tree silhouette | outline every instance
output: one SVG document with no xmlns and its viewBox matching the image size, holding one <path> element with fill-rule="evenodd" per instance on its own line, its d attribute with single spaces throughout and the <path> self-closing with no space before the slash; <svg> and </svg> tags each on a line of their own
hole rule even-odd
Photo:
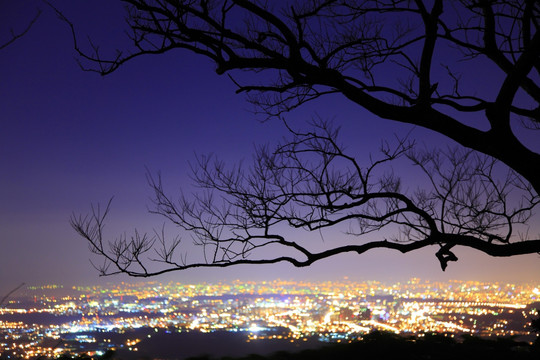
<svg viewBox="0 0 540 360">
<path fill-rule="evenodd" d="M 337 133 L 329 124 L 317 123 L 312 131 L 291 130 L 292 139 L 271 151 L 259 148 L 251 170 L 227 169 L 221 162 L 202 157 L 194 170 L 196 183 L 209 191 L 192 199 L 182 196 L 178 203 L 166 195 L 159 176 L 148 176 L 155 193 L 155 211 L 182 228 L 191 231 L 204 249 L 205 260 L 190 263 L 174 254 L 181 241 L 166 242 L 163 234 L 134 234 L 132 238 L 123 237 L 110 244 L 103 239 L 102 226 L 109 207 L 102 212 L 96 209 L 87 217 L 73 217 L 72 226 L 91 243 L 91 249 L 105 258 L 102 274 L 124 272 L 138 277 L 197 266 L 227 266 L 240 263 L 271 263 L 286 261 L 301 267 L 332 255 L 350 251 L 360 253 L 380 247 L 406 252 L 432 245 L 440 246 L 436 254 L 444 271 L 448 262 L 458 260 L 451 250 L 455 245 L 471 247 L 497 257 L 540 252 L 540 240 L 528 237 L 525 226 L 540 198 L 540 155 L 522 142 L 515 132 L 540 130 L 540 31 L 540 4 L 535 0 L 391 1 L 293 1 L 289 3 L 240 0 L 222 1 L 172 1 L 126 0 L 133 49 L 118 52 L 111 58 L 102 57 L 96 45 L 87 50 L 78 43 L 74 26 L 68 20 L 82 67 L 106 75 L 139 56 L 164 53 L 179 47 L 213 60 L 218 74 L 226 74 L 260 111 L 270 116 L 280 116 L 312 100 L 331 94 L 339 94 L 375 115 L 372 119 L 358 121 L 395 121 L 422 127 L 446 136 L 464 147 L 443 152 L 416 151 L 402 138 L 395 146 L 383 145 L 380 158 L 363 167 L 337 143 Z M 395 237 L 313 251 L 296 241 L 288 240 L 274 229 L 284 224 L 311 231 L 340 226 L 351 222 L 350 235 L 364 235 L 385 228 L 397 228 Z M 427 177 L 429 188 L 407 193 L 396 176 L 378 171 L 383 164 L 408 159 Z M 477 94 L 477 85 L 485 81 L 480 72 L 468 71 L 465 67 L 491 66 L 498 71 L 489 82 L 495 84 L 489 92 Z M 166 267 L 155 270 L 147 268 L 142 259 L 157 245 L 157 260 Z M 255 257 L 267 246 L 285 251 L 274 257 Z M 509 169 L 507 176 L 498 177 L 503 163 Z"/>
</svg>

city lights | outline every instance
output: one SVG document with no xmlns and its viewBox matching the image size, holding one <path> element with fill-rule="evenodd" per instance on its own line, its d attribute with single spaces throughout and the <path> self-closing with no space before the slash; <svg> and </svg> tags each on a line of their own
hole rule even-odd
<svg viewBox="0 0 540 360">
<path fill-rule="evenodd" d="M 268 339 L 293 342 L 316 338 L 322 341 L 339 342 L 356 340 L 375 330 L 422 337 L 427 333 L 437 333 L 452 337 L 463 334 L 485 337 L 516 337 L 531 342 L 535 336 L 529 327 L 530 319 L 538 315 L 540 296 L 537 284 L 518 284 L 484 283 L 469 281 L 433 282 L 414 279 L 404 283 L 385 284 L 377 281 L 355 282 L 346 279 L 341 281 L 311 283 L 296 281 L 241 282 L 206 284 L 157 283 L 153 282 L 113 285 L 106 287 L 74 287 L 70 290 L 54 285 L 28 287 L 0 309 L 0 352 L 9 358 L 55 357 L 67 352 L 74 354 L 102 354 L 108 350 L 139 351 L 146 341 L 155 335 L 196 331 L 203 333 L 226 331 L 245 336 L 246 342 Z M 57 296 L 55 291 L 70 292 L 69 296 Z M 136 329 L 147 333 L 135 333 Z"/>
</svg>

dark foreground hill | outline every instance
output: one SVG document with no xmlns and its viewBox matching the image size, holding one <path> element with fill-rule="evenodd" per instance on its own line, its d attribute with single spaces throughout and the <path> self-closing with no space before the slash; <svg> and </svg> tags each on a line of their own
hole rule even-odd
<svg viewBox="0 0 540 360">
<path fill-rule="evenodd" d="M 436 360 L 540 360 L 540 338 L 536 341 L 535 345 L 506 338 L 490 339 L 485 339 L 469 336 L 461 337 L 457 339 L 441 335 L 427 335 L 420 337 L 407 337 L 388 333 L 374 332 L 364 336 L 362 340 L 355 341 L 351 343 L 337 343 L 325 345 L 305 344 L 308 348 L 289 347 L 285 348 L 278 343 L 254 341 L 257 347 L 248 347 L 242 346 L 232 337 L 223 338 L 229 343 L 227 348 L 216 347 L 217 343 L 208 337 L 204 338 L 207 342 L 193 342 L 195 338 L 191 337 L 184 339 L 190 340 L 195 352 L 204 355 L 191 356 L 185 351 L 175 350 L 173 338 L 162 338 L 168 342 L 155 343 L 153 347 L 147 347 L 146 351 L 135 354 L 122 349 L 115 352 L 109 351 L 102 357 L 78 356 L 74 357 L 69 354 L 65 354 L 58 360 L 115 360 L 176 360 L 180 359 L 199 360 L 351 360 Z M 258 354 L 244 355 L 250 353 L 245 351 L 250 350 Z M 170 348 L 165 353 L 162 348 Z M 235 347 L 237 351 L 230 351 Z"/>
<path fill-rule="evenodd" d="M 487 340 L 474 337 L 463 337 L 458 340 L 440 335 L 428 335 L 422 338 L 404 337 L 392 334 L 375 332 L 365 336 L 363 340 L 345 344 L 334 344 L 315 349 L 303 350 L 299 352 L 288 352 L 280 351 L 267 356 L 257 355 L 251 355 L 237 358 L 227 357 L 217 357 L 203 356 L 190 358 L 190 360 L 305 360 L 358 360 L 362 359 L 385 360 L 426 360 L 430 359 L 445 360 L 465 360 L 469 359 L 484 360 L 540 360 L 540 346 L 533 346 L 523 342 L 517 342 L 511 339 L 505 339 Z"/>
</svg>

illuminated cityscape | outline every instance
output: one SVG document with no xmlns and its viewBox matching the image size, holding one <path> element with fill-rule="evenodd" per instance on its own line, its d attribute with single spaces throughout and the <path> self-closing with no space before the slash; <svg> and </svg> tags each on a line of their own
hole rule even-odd
<svg viewBox="0 0 540 360">
<path fill-rule="evenodd" d="M 433 333 L 455 338 L 465 335 L 484 337 L 509 337 L 532 343 L 537 336 L 531 331 L 530 320 L 538 315 L 540 307 L 540 283 L 532 284 L 484 283 L 472 281 L 432 282 L 414 278 L 405 283 L 386 284 L 377 281 L 355 282 L 344 279 L 340 281 L 314 283 L 297 281 L 235 282 L 210 284 L 192 284 L 147 282 L 135 284 L 65 288 L 61 285 L 29 286 L 10 296 L 0 308 L 0 352 L 5 359 L 45 357 L 52 358 L 64 353 L 99 355 L 109 350 L 122 351 L 135 357 L 145 343 L 164 334 L 217 333 L 234 334 L 245 343 L 271 340 L 292 343 L 351 342 L 375 330 L 420 337 Z"/>
</svg>

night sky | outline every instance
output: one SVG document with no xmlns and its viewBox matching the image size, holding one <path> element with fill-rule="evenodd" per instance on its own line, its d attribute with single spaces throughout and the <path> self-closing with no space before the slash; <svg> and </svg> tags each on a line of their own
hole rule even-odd
<svg viewBox="0 0 540 360">
<path fill-rule="evenodd" d="M 93 203 L 105 203 L 114 195 L 113 207 L 105 229 L 113 236 L 136 228 L 148 231 L 163 224 L 163 219 L 147 213 L 151 192 L 146 183 L 145 169 L 161 172 L 170 191 L 190 188 L 189 163 L 197 154 L 216 153 L 224 160 L 233 163 L 243 159 L 250 161 L 254 144 L 274 143 L 286 134 L 279 120 L 261 121 L 243 95 L 235 95 L 235 85 L 225 76 L 215 75 L 213 63 L 184 51 L 175 51 L 164 55 L 143 57 L 130 62 L 114 73 L 106 77 L 82 71 L 76 61 L 69 29 L 43 2 L 27 0 L 0 0 L 0 39 L 8 38 L 10 29 L 21 30 L 40 8 L 43 13 L 28 34 L 0 52 L 0 295 L 24 282 L 30 284 L 59 283 L 70 285 L 134 280 L 121 276 L 100 279 L 88 260 L 92 257 L 84 240 L 78 237 L 69 224 L 71 214 L 87 213 Z M 195 282 L 240 279 L 251 280 L 280 278 L 318 280 L 339 279 L 347 276 L 354 280 L 402 281 L 412 277 L 439 280 L 457 279 L 517 281 L 538 279 L 540 272 L 540 257 L 536 254 L 506 259 L 494 259 L 473 250 L 456 250 L 459 259 L 443 273 L 434 255 L 435 249 L 426 249 L 413 254 L 402 255 L 388 250 L 372 251 L 361 256 L 344 255 L 325 260 L 309 268 L 297 269 L 289 265 L 249 266 L 179 272 L 154 279 L 161 281 Z M 338 96 L 329 96 L 286 115 L 289 121 L 300 126 L 314 116 L 333 119 L 343 130 L 343 141 L 351 152 L 364 155 L 376 150 L 383 138 L 408 132 L 412 128 L 387 121 L 372 121 L 372 116 Z M 80 34 L 89 34 L 106 52 L 124 44 L 122 6 L 115 1 L 66 1 L 52 1 L 75 23 Z M 451 144 L 444 137 L 419 129 L 413 129 L 412 137 L 428 144 Z M 317 241 L 332 241 L 333 233 L 322 239 L 316 234 L 309 234 Z M 538 146 L 532 135 L 526 134 L 529 146 Z M 490 83 L 476 84 L 478 91 L 490 88 Z M 540 233 L 537 219 L 530 232 Z M 479 67 L 476 71 L 490 71 Z"/>
</svg>

